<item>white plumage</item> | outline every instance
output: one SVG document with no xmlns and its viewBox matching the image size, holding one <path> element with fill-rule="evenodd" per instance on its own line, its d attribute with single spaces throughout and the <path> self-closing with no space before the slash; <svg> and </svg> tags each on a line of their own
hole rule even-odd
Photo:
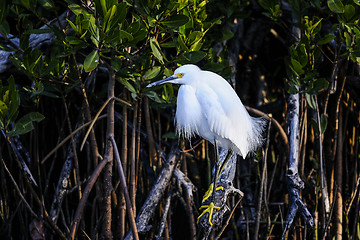
<svg viewBox="0 0 360 240">
<path fill-rule="evenodd" d="M 249 115 L 236 93 L 227 81 L 223 78 L 215 73 L 208 71 L 203 71 L 195 65 L 187 64 L 176 69 L 173 76 L 148 85 L 149 87 L 165 83 L 181 84 L 177 98 L 176 121 L 177 131 L 186 138 L 189 138 L 195 134 L 199 135 L 212 143 L 216 140 L 221 147 L 235 152 L 245 158 L 249 152 L 253 152 L 262 144 L 263 140 L 262 134 L 266 124 L 265 118 L 254 118 Z"/>
</svg>

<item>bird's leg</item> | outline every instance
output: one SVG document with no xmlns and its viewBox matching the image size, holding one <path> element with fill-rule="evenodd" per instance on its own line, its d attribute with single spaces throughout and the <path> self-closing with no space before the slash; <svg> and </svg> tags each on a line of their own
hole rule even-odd
<svg viewBox="0 0 360 240">
<path fill-rule="evenodd" d="M 233 153 L 233 152 L 232 150 L 228 150 L 226 157 L 223 163 L 222 164 L 220 169 L 219 170 L 219 174 L 221 174 L 226 165 Z"/>
<path fill-rule="evenodd" d="M 209 198 L 212 194 L 212 192 L 220 190 L 223 190 L 223 188 L 222 186 L 218 187 L 214 187 L 214 185 L 212 182 L 211 184 L 206 192 L 203 197 L 202 202 L 203 202 Z M 216 183 L 218 179 L 220 174 L 221 174 L 227 163 L 232 155 L 233 151 L 231 150 L 229 150 L 225 159 L 225 160 L 221 166 L 215 168 L 219 170 L 218 171 L 216 179 Z M 220 164 L 220 161 L 219 162 Z"/>
<path fill-rule="evenodd" d="M 212 216 L 213 212 L 213 209 L 220 210 L 220 207 L 216 207 L 214 204 L 215 200 L 215 192 L 218 190 L 224 190 L 222 186 L 221 186 L 217 188 L 217 182 L 220 172 L 220 163 L 218 147 L 217 141 L 215 138 L 214 142 L 215 154 L 216 154 L 215 161 L 215 175 L 212 182 L 204 196 L 202 202 L 206 201 L 211 195 L 212 197 L 211 202 L 207 205 L 202 205 L 199 210 L 204 209 L 205 209 L 199 217 L 198 216 L 197 223 L 198 223 L 200 219 L 205 213 L 209 213 L 209 223 L 211 226 L 213 225 L 211 221 Z"/>
</svg>

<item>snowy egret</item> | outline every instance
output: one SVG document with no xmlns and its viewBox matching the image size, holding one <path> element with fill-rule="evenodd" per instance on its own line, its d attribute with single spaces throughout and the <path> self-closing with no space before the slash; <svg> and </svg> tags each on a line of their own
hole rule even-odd
<svg viewBox="0 0 360 240">
<path fill-rule="evenodd" d="M 234 90 L 228 82 L 218 74 L 208 71 L 204 71 L 195 65 L 189 64 L 177 68 L 172 76 L 150 84 L 146 87 L 150 87 L 166 83 L 181 84 L 177 96 L 176 123 L 177 131 L 188 139 L 197 134 L 212 143 L 215 147 L 216 156 L 215 165 L 215 177 L 203 199 L 203 203 L 213 192 L 217 191 L 216 182 L 220 171 L 226 163 L 226 159 L 222 167 L 219 166 L 218 151 L 218 146 L 227 149 L 230 153 L 234 152 L 245 158 L 251 152 L 253 152 L 263 144 L 263 133 L 266 123 L 265 118 L 257 118 L 251 117 L 248 113 Z M 209 222 L 212 226 L 211 219 L 214 209 L 220 210 L 214 204 L 212 200 L 209 205 L 203 205 L 201 209 L 206 208 L 199 218 L 207 212 L 209 213 Z"/>
</svg>

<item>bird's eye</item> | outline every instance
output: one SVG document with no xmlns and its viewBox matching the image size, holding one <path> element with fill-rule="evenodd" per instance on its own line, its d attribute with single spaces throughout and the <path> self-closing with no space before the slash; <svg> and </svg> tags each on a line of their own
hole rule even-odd
<svg viewBox="0 0 360 240">
<path fill-rule="evenodd" d="M 177 76 L 179 78 L 181 78 L 185 75 L 183 73 L 179 73 L 174 75 Z"/>
</svg>

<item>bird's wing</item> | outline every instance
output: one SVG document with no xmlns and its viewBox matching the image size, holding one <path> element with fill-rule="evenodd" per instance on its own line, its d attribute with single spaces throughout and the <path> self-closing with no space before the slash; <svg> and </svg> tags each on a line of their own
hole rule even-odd
<svg viewBox="0 0 360 240">
<path fill-rule="evenodd" d="M 232 125 L 231 121 L 224 110 L 221 101 L 218 96 L 214 90 L 210 88 L 205 86 L 200 87 L 196 88 L 196 97 L 201 107 L 202 113 L 206 120 L 211 132 L 212 132 L 222 138 L 231 139 L 231 135 L 232 133 L 231 129 Z"/>
</svg>

